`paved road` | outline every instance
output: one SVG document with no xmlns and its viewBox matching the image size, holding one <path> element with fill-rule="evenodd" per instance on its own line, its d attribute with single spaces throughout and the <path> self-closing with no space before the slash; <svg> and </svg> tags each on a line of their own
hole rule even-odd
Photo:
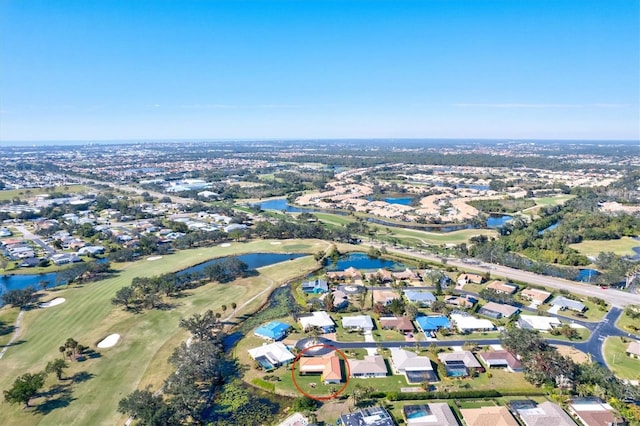
<svg viewBox="0 0 640 426">
<path fill-rule="evenodd" d="M 597 297 L 604 300 L 611 305 L 619 307 L 624 307 L 631 304 L 640 304 L 640 294 L 629 293 L 614 289 L 610 289 L 604 290 L 598 286 L 591 285 L 516 269 L 500 265 L 490 264 L 482 262 L 475 264 L 466 263 L 459 259 L 449 258 L 445 260 L 447 264 L 467 270 L 480 272 L 481 273 L 490 272 L 492 276 L 504 278 L 557 289 L 562 289 L 577 294 L 589 297 Z M 388 251 L 410 256 L 420 259 L 428 260 L 434 262 L 443 263 L 442 258 L 434 255 L 418 252 L 414 250 L 402 249 L 385 246 Z M 371 245 L 379 248 L 383 245 L 376 243 L 368 243 L 365 245 Z"/>
</svg>

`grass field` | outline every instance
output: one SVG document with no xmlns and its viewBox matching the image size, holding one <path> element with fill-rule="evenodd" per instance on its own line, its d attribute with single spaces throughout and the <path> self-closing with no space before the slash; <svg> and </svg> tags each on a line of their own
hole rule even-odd
<svg viewBox="0 0 640 426">
<path fill-rule="evenodd" d="M 631 327 L 640 327 L 640 323 L 637 319 L 633 319 L 625 313 L 623 312 L 616 324 L 617 327 L 625 331 L 630 332 L 637 334 L 638 330 Z"/>
<path fill-rule="evenodd" d="M 88 191 L 87 187 L 83 185 L 70 185 L 68 186 L 51 188 L 30 188 L 26 189 L 4 190 L 0 190 L 0 201 L 11 200 L 16 197 L 24 200 L 35 196 L 36 195 L 47 194 L 53 192 L 59 192 L 67 194 L 72 193 L 82 193 Z"/>
<path fill-rule="evenodd" d="M 538 207 L 539 206 L 544 206 L 542 207 L 557 205 L 562 204 L 571 199 L 575 197 L 575 195 L 571 195 L 567 194 L 568 195 L 561 195 L 550 197 L 546 197 L 538 198 L 534 199 Z"/>
<path fill-rule="evenodd" d="M 159 388 L 171 369 L 166 360 L 177 346 L 189 336 L 177 326 L 179 319 L 209 309 L 219 311 L 222 304 L 230 305 L 234 301 L 240 306 L 255 296 L 260 295 L 245 307 L 237 310 L 236 316 L 253 312 L 263 303 L 270 290 L 280 283 L 304 274 L 316 267 L 316 262 L 309 256 L 262 268 L 259 275 L 225 284 L 209 284 L 189 292 L 188 296 L 174 300 L 175 307 L 168 310 L 153 310 L 136 315 L 111 305 L 110 300 L 118 289 L 129 284 L 134 277 L 155 275 L 179 270 L 215 257 L 252 252 L 287 252 L 302 251 L 312 253 L 328 247 L 326 242 L 311 240 L 284 242 L 280 245 L 271 245 L 269 241 L 234 243 L 230 248 L 213 247 L 183 251 L 154 262 L 143 260 L 130 264 L 115 265 L 119 270 L 117 276 L 100 282 L 51 292 L 44 298 L 63 297 L 67 300 L 64 304 L 46 309 L 38 309 L 26 312 L 18 345 L 10 347 L 1 362 L 0 390 L 6 390 L 18 375 L 42 370 L 47 362 L 59 356 L 58 348 L 69 336 L 93 349 L 100 340 L 112 333 L 121 334 L 121 340 L 114 348 L 98 350 L 100 357 L 72 363 L 67 374 L 72 375 L 86 372 L 83 380 L 67 384 L 63 392 L 35 399 L 33 403 L 44 408 L 39 411 L 27 410 L 1 402 L 0 425 L 121 424 L 126 420 L 116 412 L 118 401 L 132 391 L 150 385 L 155 389 Z M 55 377 L 50 377 L 45 389 L 55 383 Z M 0 310 L 2 316 L 9 315 L 6 309 Z"/>
<path fill-rule="evenodd" d="M 631 358 L 626 354 L 626 350 L 629 340 L 627 339 L 625 344 L 620 337 L 610 337 L 605 340 L 603 348 L 604 357 L 608 367 L 620 378 L 636 380 L 640 377 L 640 360 Z"/>
<path fill-rule="evenodd" d="M 640 241 L 634 239 L 630 237 L 623 237 L 619 239 L 599 241 L 601 240 L 591 240 L 583 241 L 580 243 L 570 245 L 570 247 L 587 256 L 596 256 L 602 252 L 612 252 L 620 256 L 634 255 L 635 253 L 633 249 L 635 247 L 640 247 Z"/>
</svg>

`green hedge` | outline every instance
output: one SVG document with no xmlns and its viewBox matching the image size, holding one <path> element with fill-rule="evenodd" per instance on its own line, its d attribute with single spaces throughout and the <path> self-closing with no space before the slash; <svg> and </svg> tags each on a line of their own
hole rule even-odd
<svg viewBox="0 0 640 426">
<path fill-rule="evenodd" d="M 416 400 L 441 399 L 454 399 L 477 398 L 494 398 L 502 396 L 500 392 L 493 390 L 468 390 L 470 391 L 447 392 L 426 392 L 414 393 L 392 392 L 388 392 L 386 398 L 391 401 Z"/>
<path fill-rule="evenodd" d="M 275 390 L 275 384 L 258 378 L 256 378 L 252 380 L 252 384 L 263 389 L 267 391 L 274 392 Z"/>
</svg>

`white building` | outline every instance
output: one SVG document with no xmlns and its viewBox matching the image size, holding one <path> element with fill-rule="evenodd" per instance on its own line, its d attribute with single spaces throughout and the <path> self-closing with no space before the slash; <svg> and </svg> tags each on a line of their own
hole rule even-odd
<svg viewBox="0 0 640 426">
<path fill-rule="evenodd" d="M 299 318 L 299 322 L 301 323 L 303 330 L 307 330 L 313 327 L 317 327 L 321 329 L 326 333 L 331 332 L 335 330 L 335 324 L 332 319 L 327 312 L 323 311 L 315 311 L 309 316 L 304 316 Z"/>
<path fill-rule="evenodd" d="M 451 314 L 450 318 L 454 326 L 462 333 L 480 331 L 494 330 L 495 328 L 494 324 L 490 320 L 484 319 L 480 319 L 469 315 L 455 314 Z"/>
<path fill-rule="evenodd" d="M 342 317 L 342 325 L 344 329 L 354 329 L 358 330 L 369 331 L 373 330 L 374 326 L 371 317 L 368 315 L 360 315 L 356 316 Z"/>
</svg>

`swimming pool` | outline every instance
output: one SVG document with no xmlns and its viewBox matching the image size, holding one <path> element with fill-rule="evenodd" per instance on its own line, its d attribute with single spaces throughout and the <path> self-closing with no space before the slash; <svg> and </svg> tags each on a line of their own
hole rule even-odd
<svg viewBox="0 0 640 426">
<path fill-rule="evenodd" d="M 271 370 L 275 368 L 275 366 L 265 357 L 260 357 L 256 359 L 256 363 L 257 362 L 261 365 L 263 369 L 267 370 Z"/>
</svg>

